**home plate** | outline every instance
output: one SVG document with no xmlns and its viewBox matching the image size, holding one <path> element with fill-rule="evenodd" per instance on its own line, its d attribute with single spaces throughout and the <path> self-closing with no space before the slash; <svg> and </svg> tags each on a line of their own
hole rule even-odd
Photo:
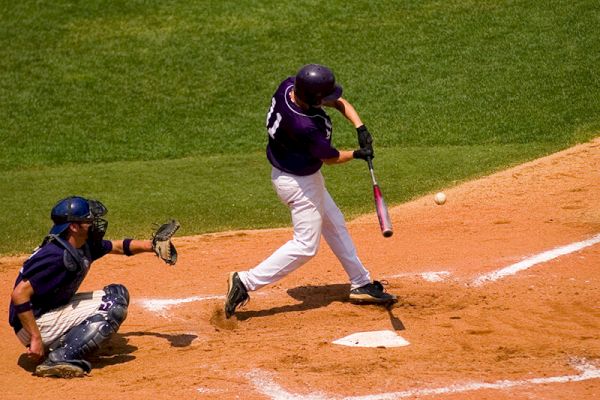
<svg viewBox="0 0 600 400">
<path fill-rule="evenodd" d="M 381 330 L 383 331 L 360 332 L 335 340 L 332 343 L 341 345 L 357 347 L 380 347 L 384 348 L 393 347 L 400 347 L 409 345 L 410 343 L 395 332 L 390 330 Z"/>
</svg>

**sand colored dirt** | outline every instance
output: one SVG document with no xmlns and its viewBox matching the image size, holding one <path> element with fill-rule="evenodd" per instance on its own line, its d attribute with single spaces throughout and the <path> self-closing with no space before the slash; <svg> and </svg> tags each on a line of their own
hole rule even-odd
<svg viewBox="0 0 600 400">
<path fill-rule="evenodd" d="M 349 290 L 346 276 L 325 242 L 316 258 L 275 285 L 251 294 L 251 301 L 230 320 L 223 319 L 222 305 L 228 271 L 247 269 L 263 259 L 291 237 L 291 229 L 249 231 L 175 238 L 181 256 L 176 268 L 165 266 L 150 254 L 131 257 L 107 256 L 95 263 L 81 290 L 92 290 L 113 282 L 127 285 L 132 297 L 128 319 L 106 347 L 92 359 L 95 369 L 87 378 L 64 380 L 32 377 L 33 367 L 7 323 L 0 324 L 0 382 L 2 399 L 177 399 L 319 399 L 352 397 L 366 399 L 600 399 L 600 243 L 592 241 L 600 235 L 600 138 L 593 141 L 517 167 L 445 190 L 448 200 L 442 207 L 434 203 L 432 194 L 390 210 L 396 235 L 386 240 L 380 234 L 375 215 L 367 215 L 347 223 L 362 258 L 375 278 L 389 281 L 388 289 L 401 299 L 391 310 L 375 306 L 356 306 L 345 301 Z M 393 348 L 364 348 L 335 345 L 332 341 L 356 332 L 392 330 L 410 342 L 408 346 Z M 479 276 L 514 264 L 541 253 L 592 239 L 591 245 L 539 263 L 513 275 L 478 285 L 474 283 Z M 10 290 L 24 257 L 0 258 L 0 314 L 6 316 Z"/>
</svg>

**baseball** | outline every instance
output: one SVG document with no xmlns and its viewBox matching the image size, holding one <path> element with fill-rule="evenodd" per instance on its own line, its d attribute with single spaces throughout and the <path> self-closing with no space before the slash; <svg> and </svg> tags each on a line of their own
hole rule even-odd
<svg viewBox="0 0 600 400">
<path fill-rule="evenodd" d="M 435 193 L 434 200 L 436 204 L 441 205 L 445 203 L 446 201 L 446 197 L 445 193 L 441 192 Z"/>
</svg>

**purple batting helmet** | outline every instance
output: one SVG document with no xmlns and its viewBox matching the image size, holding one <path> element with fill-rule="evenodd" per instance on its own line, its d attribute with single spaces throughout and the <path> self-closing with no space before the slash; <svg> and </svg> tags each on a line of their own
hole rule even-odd
<svg viewBox="0 0 600 400">
<path fill-rule="evenodd" d="M 318 106 L 324 102 L 331 101 L 338 99 L 342 93 L 342 87 L 336 84 L 334 74 L 328 67 L 317 64 L 309 64 L 302 67 L 298 72 L 295 78 L 294 90 L 297 97 L 304 102 L 311 106 Z"/>
</svg>

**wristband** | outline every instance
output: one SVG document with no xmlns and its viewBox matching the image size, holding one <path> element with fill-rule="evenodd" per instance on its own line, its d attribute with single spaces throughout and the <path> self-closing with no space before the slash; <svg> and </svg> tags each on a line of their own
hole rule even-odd
<svg viewBox="0 0 600 400">
<path fill-rule="evenodd" d="M 13 304 L 14 309 L 17 314 L 19 314 L 32 310 L 32 306 L 30 301 L 23 303 L 17 305 Z"/>
<path fill-rule="evenodd" d="M 123 240 L 123 253 L 127 256 L 132 256 L 133 254 L 131 251 L 130 247 L 131 241 L 134 239 L 127 238 Z"/>
</svg>

